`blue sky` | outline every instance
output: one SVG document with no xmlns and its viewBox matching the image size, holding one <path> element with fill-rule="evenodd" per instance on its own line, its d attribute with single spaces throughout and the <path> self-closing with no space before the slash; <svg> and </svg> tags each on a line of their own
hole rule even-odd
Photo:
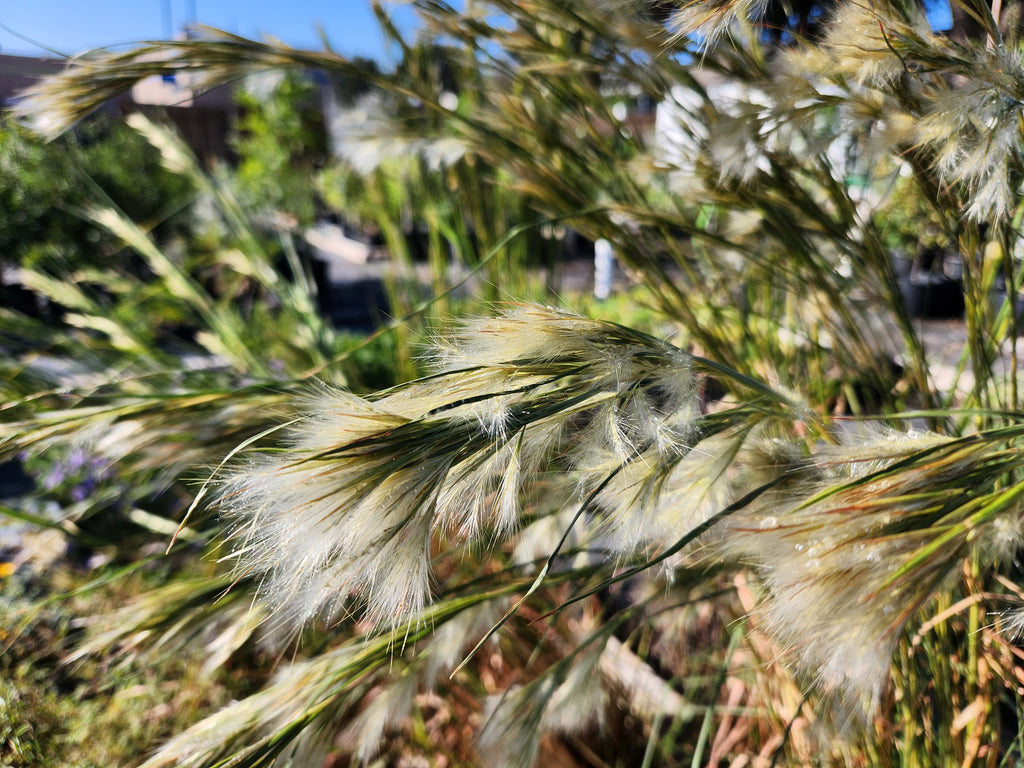
<svg viewBox="0 0 1024 768">
<path fill-rule="evenodd" d="M 177 32 L 192 19 L 242 35 L 256 37 L 267 32 L 294 46 L 319 48 L 318 25 L 322 26 L 333 47 L 342 54 L 370 56 L 387 62 L 385 46 L 368 0 L 89 0 L 0 0 L 0 53 L 46 55 L 37 43 L 70 55 L 94 48 L 143 40 L 162 39 Z M 404 28 L 410 28 L 412 17 L 408 9 L 398 8 L 396 13 Z"/>
</svg>

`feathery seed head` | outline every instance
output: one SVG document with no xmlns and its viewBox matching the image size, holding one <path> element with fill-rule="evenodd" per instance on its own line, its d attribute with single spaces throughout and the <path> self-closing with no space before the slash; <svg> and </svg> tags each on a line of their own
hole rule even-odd
<svg viewBox="0 0 1024 768">
<path fill-rule="evenodd" d="M 254 457 L 224 481 L 219 504 L 232 523 L 238 572 L 259 576 L 263 593 L 282 619 L 297 626 L 315 617 L 333 621 L 361 600 L 372 623 L 397 623 L 422 610 L 430 588 L 429 548 L 436 532 L 473 542 L 487 535 L 504 538 L 518 525 L 522 487 L 542 475 L 548 464 L 571 456 L 578 468 L 602 446 L 614 445 L 615 462 L 670 462 L 685 453 L 698 412 L 690 358 L 671 345 L 624 328 L 542 308 L 521 308 L 494 319 L 469 322 L 442 343 L 440 373 L 390 390 L 370 400 L 327 389 L 305 401 L 308 415 L 292 424 L 284 447 Z"/>
<path fill-rule="evenodd" d="M 603 486 L 593 501 L 602 514 L 601 536 L 603 542 L 614 551 L 627 554 L 642 550 L 656 550 L 670 545 L 733 501 L 736 490 L 727 472 L 735 454 L 734 441 L 742 439 L 732 435 L 717 435 L 705 439 L 684 454 L 669 458 L 652 451 L 625 465 Z"/>
<path fill-rule="evenodd" d="M 607 697 L 598 665 L 606 642 L 595 641 L 577 653 L 575 658 L 563 659 L 535 680 L 524 686 L 511 688 L 501 695 L 490 697 L 485 710 L 485 724 L 479 736 L 479 750 L 490 764 L 528 768 L 534 764 L 543 732 L 573 734 L 603 720 Z"/>
<path fill-rule="evenodd" d="M 839 696 L 853 711 L 871 709 L 877 703 L 902 626 L 956 570 L 969 550 L 1018 527 L 995 524 L 1001 517 L 1020 521 L 1019 491 L 998 489 L 989 470 L 993 465 L 1011 467 L 1021 464 L 1021 457 L 1004 453 L 999 445 L 981 440 L 954 440 L 934 435 L 900 435 L 894 432 L 869 442 L 825 448 L 801 471 L 803 491 L 789 495 L 784 486 L 723 523 L 721 545 L 724 552 L 756 565 L 766 581 L 768 596 L 764 611 L 769 629 L 796 656 L 798 668 L 816 679 L 825 692 Z"/>
<path fill-rule="evenodd" d="M 379 752 L 388 730 L 400 726 L 412 709 L 418 686 L 418 677 L 412 673 L 398 676 L 379 689 L 372 700 L 346 729 L 343 739 L 353 744 L 356 757 L 361 765 L 367 765 Z"/>
<path fill-rule="evenodd" d="M 767 0 L 712 0 L 703 2 L 699 1 L 689 2 L 674 13 L 671 20 L 671 26 L 677 34 L 685 36 L 697 36 L 704 39 L 706 46 L 714 44 L 729 28 L 736 19 L 756 19 L 762 16 L 767 6 Z"/>
<path fill-rule="evenodd" d="M 506 768 L 532 768 L 536 760 L 540 744 L 543 703 L 553 690 L 555 682 L 551 675 L 540 680 L 543 688 L 538 689 L 538 684 L 522 687 L 511 687 L 501 694 L 489 697 L 486 703 L 484 714 L 484 725 L 478 737 L 478 749 L 492 764 Z"/>
<path fill-rule="evenodd" d="M 1016 198 L 1021 156 L 1020 148 L 1022 132 L 1021 117 L 1024 112 L 1024 62 L 1019 52 L 1001 49 L 995 52 L 973 51 L 979 59 L 979 71 L 985 73 L 985 79 L 976 78 L 956 89 L 947 89 L 931 101 L 928 112 L 916 124 L 918 143 L 933 152 L 936 170 L 947 182 L 962 184 L 968 196 L 968 216 L 976 221 L 989 221 L 1005 217 L 1013 206 Z"/>
<path fill-rule="evenodd" d="M 880 10 L 873 5 L 858 3 L 844 3 L 837 5 L 824 42 L 824 47 L 833 57 L 827 72 L 863 84 L 883 87 L 896 81 L 905 70 L 903 63 L 892 51 L 892 40 L 914 30 L 905 23 L 881 14 Z"/>
</svg>

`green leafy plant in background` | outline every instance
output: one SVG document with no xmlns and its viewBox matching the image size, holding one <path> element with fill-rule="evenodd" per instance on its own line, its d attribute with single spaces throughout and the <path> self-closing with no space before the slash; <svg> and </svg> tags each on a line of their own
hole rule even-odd
<svg viewBox="0 0 1024 768">
<path fill-rule="evenodd" d="M 327 141 L 322 113 L 315 101 L 317 94 L 314 84 L 295 72 L 277 78 L 265 76 L 253 79 L 249 88 L 240 90 L 235 99 L 241 113 L 232 147 L 239 160 L 231 176 L 237 184 L 240 204 L 248 211 L 290 216 L 296 227 L 309 227 L 317 215 L 316 191 L 310 180 L 327 159 Z"/>
<path fill-rule="evenodd" d="M 155 73 L 198 72 L 211 84 L 269 68 L 319 69 L 362 78 L 400 105 L 374 131 L 417 154 L 396 172 L 375 162 L 345 198 L 377 195 L 396 252 L 406 206 L 434 244 L 472 242 L 459 228 L 487 220 L 450 202 L 498 184 L 523 205 L 515 221 L 499 218 L 476 256 L 483 267 L 531 226 L 560 223 L 609 242 L 673 335 L 671 343 L 622 325 L 531 304 L 436 324 L 423 377 L 361 396 L 345 388 L 343 349 L 313 312 L 304 285 L 279 283 L 246 230 L 238 204 L 202 174 L 195 181 L 219 201 L 226 231 L 246 259 L 218 249 L 218 291 L 210 293 L 121 216 L 93 214 L 145 258 L 197 328 L 195 343 L 225 362 L 219 387 L 197 387 L 211 373 L 123 376 L 88 378 L 73 394 L 31 394 L 42 373 L 24 363 L 3 433 L 6 449 L 41 452 L 118 425 L 142 439 L 113 445 L 127 475 L 158 478 L 182 494 L 177 518 L 149 526 L 183 561 L 183 543 L 219 542 L 219 565 L 170 580 L 97 623 L 79 652 L 132 658 L 198 641 L 225 670 L 253 646 L 288 654 L 266 685 L 171 738 L 145 765 L 313 765 L 336 759 L 530 765 L 542 754 L 594 764 L 996 764 L 1020 757 L 1018 544 L 1021 536 L 1021 431 L 1016 361 L 1021 67 L 986 5 L 969 6 L 982 34 L 962 42 L 932 34 L 914 4 L 840 5 L 813 44 L 768 49 L 735 5 L 695 4 L 677 12 L 671 36 L 657 8 L 497 2 L 456 8 L 420 2 L 423 36 L 446 42 L 443 50 L 403 45 L 404 63 L 386 74 L 336 55 L 219 33 L 93 58 L 36 91 L 24 106 L 55 132 L 136 80 Z M 936 368 L 905 305 L 890 252 L 892 191 L 912 182 L 921 206 L 962 258 L 967 345 L 952 381 L 937 387 Z M 672 103 L 680 142 L 668 153 L 623 124 L 612 107 L 621 92 Z M 127 325 L 102 327 L 103 312 L 89 308 L 95 347 L 145 357 Z M 225 301 L 240 263 L 278 308 Z M 169 136 L 139 122 L 171 167 L 187 168 Z M 269 351 L 286 338 L 297 342 L 276 376 Z M 1001 272 L 1009 300 L 993 306 L 988 290 Z M 386 185 L 410 176 L 417 194 L 386 194 Z M 834 153 L 838 138 L 858 149 L 856 166 Z M 724 97 L 693 63 L 736 88 Z M 205 464 L 207 483 L 188 487 L 180 481 Z M 449 290 L 436 254 L 434 294 Z M 728 28 L 736 44 L 712 44 Z"/>
<path fill-rule="evenodd" d="M 50 144 L 8 119 L 0 127 L 0 205 L 6 214 L 0 220 L 0 282 L 5 307 L 33 308 L 24 305 L 32 300 L 12 288 L 14 270 L 25 266 L 55 277 L 118 257 L 124 260 L 123 268 L 133 267 L 116 240 L 78 211 L 95 202 L 100 193 L 132 219 L 154 229 L 154 235 L 164 242 L 189 234 L 194 223 L 183 210 L 195 194 L 187 178 L 161 168 L 158 151 L 125 124 L 108 119 L 98 119 Z M 58 307 L 36 307 L 58 317 Z"/>
<path fill-rule="evenodd" d="M 6 263 L 13 264 L 29 258 L 30 251 L 44 247 L 73 251 L 73 259 L 84 260 L 103 250 L 102 233 L 69 210 L 94 201 L 95 189 L 99 188 L 133 220 L 160 226 L 170 234 L 187 227 L 188 217 L 173 217 L 192 196 L 193 191 L 187 178 L 162 168 L 158 152 L 140 136 L 122 123 L 109 118 L 95 119 L 74 133 L 48 144 L 12 120 L 5 120 L 0 135 L 3 165 L 0 169 L 5 216 L 0 228 L 0 242 Z"/>
</svg>

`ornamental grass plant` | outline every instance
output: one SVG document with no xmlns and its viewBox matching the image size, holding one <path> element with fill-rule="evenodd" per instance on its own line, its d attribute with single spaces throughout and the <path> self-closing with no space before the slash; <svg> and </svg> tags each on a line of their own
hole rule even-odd
<svg viewBox="0 0 1024 768">
<path fill-rule="evenodd" d="M 285 280 L 229 190 L 197 167 L 171 133 L 140 117 L 132 122 L 217 210 L 216 245 L 203 252 L 163 244 L 108 205 L 83 210 L 147 264 L 145 280 L 111 270 L 70 282 L 31 272 L 32 285 L 71 310 L 58 330 L 6 313 L 11 330 L 46 340 L 45 349 L 8 356 L 0 450 L 36 457 L 86 449 L 115 468 L 122 492 L 103 514 L 70 505 L 59 517 L 26 504 L 6 511 L 108 555 L 90 590 L 158 566 L 161 578 L 119 609 L 91 617 L 68 660 L 108 659 L 112 673 L 184 648 L 203 648 L 211 675 L 261 670 L 252 689 L 136 758 L 143 766 L 378 765 L 1011 765 L 1022 759 L 1020 626 L 1024 439 L 1017 371 L 1022 74 L 1011 9 L 964 3 L 979 31 L 966 39 L 934 33 L 916 3 L 848 3 L 832 7 L 814 37 L 761 35 L 756 4 L 492 2 L 454 6 L 418 1 L 419 39 L 405 41 L 378 10 L 403 59 L 391 72 L 337 55 L 201 29 L 195 37 L 86 56 L 30 93 L 18 108 L 41 131 L 55 136 L 134 82 L 152 75 L 187 74 L 210 86 L 269 69 L 319 69 L 371 85 L 373 118 L 352 114 L 343 157 L 322 179 L 378 226 L 400 262 L 407 221 L 428 233 L 430 280 L 368 344 L 396 331 L 400 376 L 378 391 L 355 391 L 357 351 L 319 316 L 297 252 L 281 237 L 293 280 Z M 570 292 L 538 303 L 522 270 L 537 265 L 522 244 L 561 226 L 610 243 L 655 321 L 645 330 Z M 900 207 L 920 212 L 929 240 L 951 248 L 959 266 L 966 345 L 949 371 L 927 349 L 890 245 L 915 225 Z M 119 315 L 148 295 L 195 331 L 171 347 L 156 314 Z M 662 104 L 654 138 L 621 116 L 624 101 Z M 458 295 L 455 265 L 470 272 L 484 300 Z"/>
</svg>

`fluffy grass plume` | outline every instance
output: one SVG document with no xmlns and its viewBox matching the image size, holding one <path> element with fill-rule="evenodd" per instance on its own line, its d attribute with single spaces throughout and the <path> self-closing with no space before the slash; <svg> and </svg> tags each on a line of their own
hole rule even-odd
<svg viewBox="0 0 1024 768">
<path fill-rule="evenodd" d="M 778 468 L 788 479 L 748 509 L 724 522 L 721 541 L 725 551 L 757 567 L 768 589 L 764 606 L 768 627 L 795 659 L 797 668 L 828 694 L 837 696 L 849 714 L 874 712 L 884 687 L 892 656 L 906 622 L 973 556 L 989 564 L 1009 555 L 1020 542 L 1024 488 L 1008 480 L 1024 461 L 1019 448 L 1006 446 L 1002 433 L 954 439 L 931 434 L 893 433 L 823 449 L 812 458 Z"/>
<path fill-rule="evenodd" d="M 548 309 L 531 307 L 512 310 L 494 319 L 469 322 L 436 346 L 433 356 L 438 373 L 367 399 L 326 387 L 308 398 L 305 415 L 290 425 L 281 448 L 252 453 L 222 484 L 219 505 L 233 525 L 234 556 L 239 574 L 256 575 L 271 609 L 289 626 L 298 627 L 312 619 L 336 620 L 362 600 L 371 623 L 392 625 L 421 611 L 429 595 L 431 546 L 436 537 L 472 543 L 505 537 L 517 527 L 521 489 L 554 463 L 588 478 L 596 460 L 600 475 L 610 456 L 620 466 L 649 455 L 682 456 L 692 441 L 697 401 L 691 357 L 669 344 L 627 329 Z"/>
</svg>

